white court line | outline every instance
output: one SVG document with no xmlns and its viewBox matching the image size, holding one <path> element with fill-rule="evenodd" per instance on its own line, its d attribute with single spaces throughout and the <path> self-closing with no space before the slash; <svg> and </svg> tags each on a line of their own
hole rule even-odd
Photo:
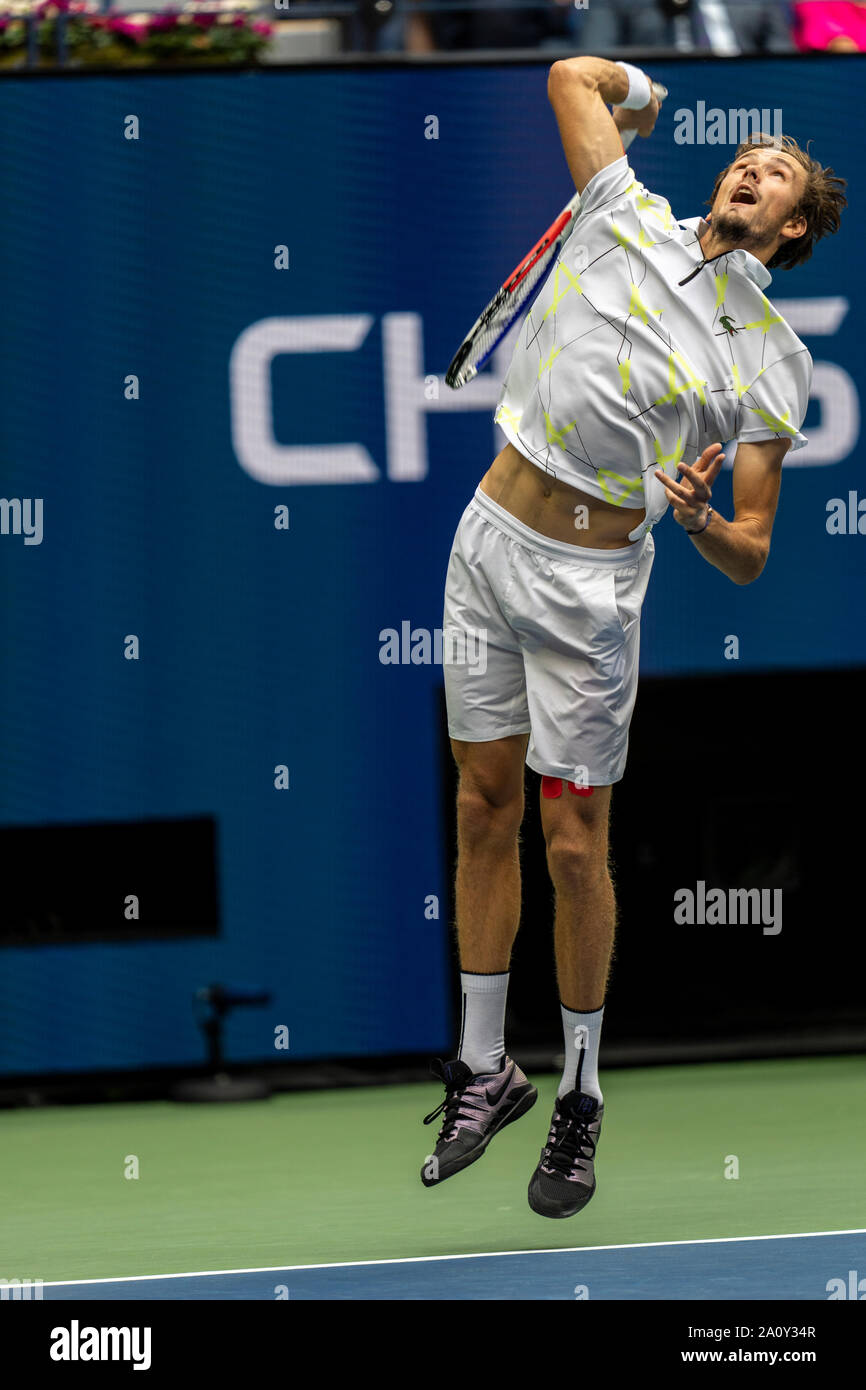
<svg viewBox="0 0 866 1390">
<path fill-rule="evenodd" d="M 449 1260 L 491 1258 L 547 1254 L 580 1254 L 592 1252 L 684 1246 L 698 1244 L 740 1243 L 757 1241 L 812 1238 L 847 1235 L 866 1235 L 866 1229 L 854 1228 L 849 1230 L 792 1233 L 720 1238 L 700 1238 L 689 1240 L 651 1242 L 580 1247 L 560 1247 L 548 1249 L 463 1253 L 437 1256 L 395 1257 L 385 1259 L 216 1270 L 137 1276 L 124 1276 L 56 1281 L 43 1281 L 43 1288 L 123 1282 L 141 1282 L 157 1280 L 224 1276 L 242 1274 L 284 1272 L 331 1268 L 336 1269 L 407 1263 L 426 1263 Z"/>
</svg>

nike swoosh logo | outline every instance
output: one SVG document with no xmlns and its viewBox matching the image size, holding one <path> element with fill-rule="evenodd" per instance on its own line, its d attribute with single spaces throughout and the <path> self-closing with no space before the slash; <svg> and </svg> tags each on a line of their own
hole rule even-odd
<svg viewBox="0 0 866 1390">
<path fill-rule="evenodd" d="M 512 1068 L 508 1068 L 508 1079 L 504 1081 L 496 1093 L 488 1087 L 485 1091 L 486 1099 L 488 1104 L 495 1107 L 500 1101 L 511 1083 L 513 1076 Z"/>
</svg>

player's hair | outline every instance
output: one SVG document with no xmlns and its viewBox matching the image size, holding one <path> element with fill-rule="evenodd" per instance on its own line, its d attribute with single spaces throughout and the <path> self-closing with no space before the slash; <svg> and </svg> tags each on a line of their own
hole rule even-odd
<svg viewBox="0 0 866 1390">
<path fill-rule="evenodd" d="M 768 268 L 791 268 L 804 262 L 811 257 L 815 243 L 825 235 L 835 233 L 839 228 L 842 209 L 848 205 L 844 192 L 848 181 L 837 176 L 831 166 L 823 167 L 791 137 L 783 135 L 776 137 L 755 133 L 738 147 L 732 161 L 717 177 L 709 205 L 714 205 L 722 181 L 732 167 L 744 154 L 753 149 L 773 147 L 783 150 L 798 162 L 806 173 L 806 185 L 790 217 L 804 216 L 807 223 L 806 230 L 800 237 L 786 240 L 777 250 L 768 263 Z"/>
</svg>

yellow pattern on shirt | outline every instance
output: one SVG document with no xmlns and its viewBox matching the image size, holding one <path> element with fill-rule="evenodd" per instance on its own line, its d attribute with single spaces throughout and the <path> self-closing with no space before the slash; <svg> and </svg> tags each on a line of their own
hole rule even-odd
<svg viewBox="0 0 866 1390">
<path fill-rule="evenodd" d="M 554 296 L 552 302 L 543 316 L 542 322 L 554 311 L 570 289 L 574 289 L 578 294 L 583 295 L 583 290 L 579 282 L 579 276 L 571 272 L 563 260 L 558 260 L 554 273 L 553 288 Z M 559 284 L 561 274 L 570 282 L 560 291 Z"/>
<path fill-rule="evenodd" d="M 615 505 L 622 505 L 626 497 L 639 489 L 643 490 L 643 482 L 642 478 L 631 480 L 611 470 L 601 468 L 598 472 L 599 484 L 607 501 Z M 607 485 L 606 478 L 615 480 L 623 485 L 623 492 L 618 496 L 613 493 Z"/>
<path fill-rule="evenodd" d="M 655 405 L 674 403 L 678 396 L 689 390 L 697 390 L 699 402 L 706 405 L 706 398 L 703 388 L 707 384 L 705 379 L 698 378 L 684 357 L 679 351 L 669 354 L 669 392 L 655 401 Z M 676 383 L 676 368 L 678 364 L 687 379 L 685 385 L 678 387 Z"/>
</svg>

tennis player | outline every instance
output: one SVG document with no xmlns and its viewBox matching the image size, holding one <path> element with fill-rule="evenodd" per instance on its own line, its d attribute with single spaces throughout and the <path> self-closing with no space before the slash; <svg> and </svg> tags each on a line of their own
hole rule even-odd
<svg viewBox="0 0 866 1390">
<path fill-rule="evenodd" d="M 529 1206 L 540 1215 L 559 1219 L 580 1212 L 596 1191 L 595 1160 L 604 1109 L 597 1060 L 617 912 L 607 853 L 611 789 L 623 776 L 637 684 L 641 610 L 655 554 L 651 529 L 667 509 L 701 555 L 739 586 L 757 580 L 767 560 L 784 456 L 800 447 L 813 367 L 809 353 L 766 296 L 772 269 L 793 267 L 810 258 L 816 240 L 839 227 L 845 183 L 787 138 L 752 137 L 717 176 L 707 217 L 676 220 L 666 199 L 640 185 L 624 154 L 620 130 L 651 134 L 660 108 L 647 75 L 629 64 L 582 56 L 553 63 L 547 85 L 568 165 L 582 201 L 577 220 L 521 330 L 495 415 L 508 441 L 484 476 L 458 524 L 447 572 L 443 628 L 468 644 L 484 640 L 487 662 L 444 665 L 450 741 L 459 771 L 456 912 L 462 991 L 462 1025 L 457 1058 L 431 1068 L 445 1085 L 445 1100 L 424 1122 L 445 1113 L 434 1150 L 421 1169 L 424 1184 L 433 1187 L 480 1158 L 493 1135 L 532 1108 L 537 1091 L 504 1049 L 504 1023 L 510 959 L 521 908 L 518 836 L 524 812 L 524 762 L 541 775 L 541 815 L 556 903 L 554 944 L 566 1059 L 546 1143 L 529 1185 Z M 725 442 L 735 440 L 732 520 L 711 505 Z"/>
</svg>

